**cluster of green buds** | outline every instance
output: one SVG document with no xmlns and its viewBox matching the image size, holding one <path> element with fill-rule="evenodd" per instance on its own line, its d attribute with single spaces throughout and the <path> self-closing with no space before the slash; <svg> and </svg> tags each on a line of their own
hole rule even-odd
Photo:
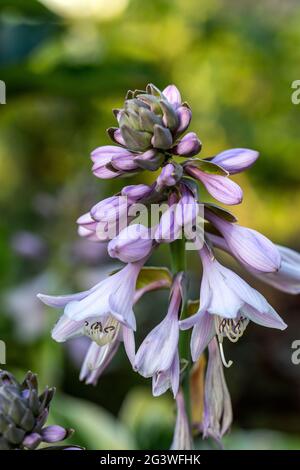
<svg viewBox="0 0 300 470">
<path fill-rule="evenodd" d="M 174 85 L 170 85 L 162 91 L 152 84 L 148 84 L 145 91 L 137 90 L 128 92 L 125 98 L 124 108 L 113 110 L 114 114 L 117 119 L 119 127 L 112 127 L 107 130 L 111 139 L 127 151 L 118 152 L 113 160 L 105 162 L 111 171 L 116 173 L 115 177 L 120 176 L 120 172 L 132 172 L 142 169 L 154 171 L 161 167 L 172 155 L 191 156 L 196 155 L 201 149 L 201 143 L 195 133 L 191 132 L 185 135 L 183 139 L 179 139 L 189 126 L 192 115 L 191 109 L 187 103 L 181 101 L 181 96 L 178 90 Z M 94 169 L 98 178 L 114 177 L 101 170 L 98 165 Z"/>
<path fill-rule="evenodd" d="M 48 417 L 50 404 L 55 392 L 55 388 L 46 388 L 39 396 L 38 389 L 37 375 L 29 371 L 26 375 L 23 382 L 19 383 L 12 374 L 6 371 L 0 370 L 0 450 L 35 450 L 42 442 L 51 443 L 55 443 L 70 437 L 74 430 L 64 428 L 58 425 L 44 426 Z M 43 449 L 53 449 L 72 450 L 81 448 L 74 446 L 48 446 Z"/>
</svg>

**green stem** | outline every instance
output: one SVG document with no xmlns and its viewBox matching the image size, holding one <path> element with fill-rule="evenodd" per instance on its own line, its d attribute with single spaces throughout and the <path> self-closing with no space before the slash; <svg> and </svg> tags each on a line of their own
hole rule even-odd
<svg viewBox="0 0 300 470">
<path fill-rule="evenodd" d="M 184 396 L 186 412 L 191 423 L 191 411 L 190 388 L 190 371 L 191 367 L 190 346 L 190 330 L 180 332 L 179 347 L 180 360 L 181 366 L 184 366 L 182 381 L 182 387 Z M 176 241 L 170 244 L 171 260 L 171 268 L 174 275 L 182 271 L 186 272 L 186 263 L 185 240 L 184 238 Z M 186 299 L 184 299 L 184 303 L 182 307 L 181 319 L 186 318 L 188 313 L 187 310 Z"/>
</svg>

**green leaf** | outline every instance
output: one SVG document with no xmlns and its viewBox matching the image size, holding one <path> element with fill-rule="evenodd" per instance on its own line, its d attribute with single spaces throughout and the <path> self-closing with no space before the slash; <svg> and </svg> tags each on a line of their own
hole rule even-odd
<svg viewBox="0 0 300 470">
<path fill-rule="evenodd" d="M 139 448 L 144 449 L 168 449 L 172 439 L 173 430 L 175 422 L 175 408 L 173 399 L 170 393 L 164 395 L 159 397 L 153 397 L 149 389 L 141 387 L 136 387 L 129 392 L 124 401 L 119 415 L 121 420 L 135 436 L 138 443 Z"/>
<path fill-rule="evenodd" d="M 233 223 L 237 222 L 237 218 L 229 211 L 213 203 L 205 203 L 205 208 L 207 208 L 208 209 L 219 217 L 229 222 Z"/>
<path fill-rule="evenodd" d="M 188 317 L 194 315 L 198 310 L 200 305 L 200 301 L 199 299 L 197 300 L 189 300 L 187 304 L 187 307 Z"/>
<path fill-rule="evenodd" d="M 75 430 L 74 436 L 66 442 L 82 445 L 89 450 L 132 450 L 136 449 L 136 443 L 130 431 L 112 415 L 100 407 L 87 401 L 64 395 L 57 394 L 51 405 L 50 422 L 64 426 Z"/>
<path fill-rule="evenodd" d="M 137 280 L 136 289 L 143 288 L 155 282 L 162 281 L 164 285 L 161 287 L 166 288 L 170 288 L 172 283 L 172 276 L 170 272 L 167 268 L 163 267 L 147 267 L 142 268 Z"/>
<path fill-rule="evenodd" d="M 229 173 L 221 167 L 218 165 L 207 160 L 205 160 L 194 158 L 196 159 L 192 159 L 185 161 L 184 166 L 186 165 L 193 166 L 206 173 L 214 175 L 227 176 L 229 175 Z"/>
</svg>

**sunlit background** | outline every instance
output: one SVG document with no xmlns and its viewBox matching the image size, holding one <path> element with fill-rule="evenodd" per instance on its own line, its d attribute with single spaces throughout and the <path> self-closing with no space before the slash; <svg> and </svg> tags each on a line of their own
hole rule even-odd
<svg viewBox="0 0 300 470">
<path fill-rule="evenodd" d="M 162 88 L 174 82 L 193 109 L 192 129 L 198 133 L 203 143 L 203 156 L 210 156 L 226 148 L 247 147 L 259 150 L 261 156 L 254 168 L 235 178 L 244 190 L 244 204 L 234 209 L 241 223 L 263 232 L 277 242 L 300 250 L 300 136 L 299 127 L 300 107 L 291 103 L 291 83 L 300 77 L 300 4 L 295 0 L 264 0 L 260 2 L 229 0 L 109 0 L 2 0 L 0 8 L 0 77 L 7 85 L 7 105 L 0 105 L 0 202 L 1 206 L 0 265 L 2 291 L 0 325 L 0 338 L 7 343 L 7 368 L 20 376 L 28 369 L 38 372 L 42 384 L 56 385 L 58 390 L 53 409 L 53 420 L 77 429 L 73 441 L 92 449 L 150 449 L 169 447 L 174 423 L 174 406 L 170 395 L 155 399 L 151 397 L 151 385 L 132 371 L 121 350 L 96 388 L 80 384 L 78 372 L 87 345 L 84 340 L 76 340 L 64 345 L 53 343 L 49 333 L 58 316 L 36 300 L 36 292 L 64 293 L 86 289 L 117 266 L 106 256 L 105 246 L 78 239 L 75 220 L 94 203 L 118 190 L 123 181 L 99 181 L 91 173 L 90 151 L 97 146 L 109 143 L 104 129 L 115 124 L 111 109 L 120 106 L 128 88 L 144 88 L 149 81 Z M 300 338 L 300 300 L 274 291 L 248 276 L 248 280 L 263 293 L 290 326 L 285 332 L 270 331 L 251 324 L 239 344 L 226 344 L 226 353 L 235 363 L 225 374 L 232 396 L 235 419 L 231 435 L 225 439 L 225 448 L 271 449 L 300 448 L 300 367 L 291 363 L 292 341 Z M 137 308 L 139 331 L 137 342 L 165 315 L 167 293 L 147 295 Z M 197 298 L 201 266 L 195 256 L 190 256 L 191 296 Z M 168 250 L 153 257 L 153 265 L 168 264 Z M 211 448 L 212 442 L 200 444 Z"/>
</svg>

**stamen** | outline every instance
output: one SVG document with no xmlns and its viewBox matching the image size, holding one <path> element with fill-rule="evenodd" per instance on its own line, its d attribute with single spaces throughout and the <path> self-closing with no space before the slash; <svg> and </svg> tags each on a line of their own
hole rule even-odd
<svg viewBox="0 0 300 470">
<path fill-rule="evenodd" d="M 118 333 L 120 327 L 120 323 L 113 317 L 109 316 L 103 325 L 100 321 L 96 321 L 90 324 L 87 320 L 85 323 L 84 328 L 84 334 L 89 337 L 92 341 L 96 342 L 99 346 L 103 346 L 114 341 Z"/>
<path fill-rule="evenodd" d="M 241 338 L 244 333 L 249 322 L 249 319 L 241 316 L 237 319 L 220 318 L 219 316 L 215 315 L 214 319 L 215 323 L 215 328 L 219 344 L 220 353 L 223 365 L 228 368 L 234 363 L 230 360 L 227 362 L 225 358 L 223 347 L 223 338 L 226 337 L 232 342 L 237 342 Z"/>
<path fill-rule="evenodd" d="M 223 347 L 223 343 L 221 342 L 219 342 L 219 345 L 220 353 L 223 365 L 227 368 L 231 367 L 233 363 L 232 359 L 227 362 L 225 358 Z"/>
</svg>

